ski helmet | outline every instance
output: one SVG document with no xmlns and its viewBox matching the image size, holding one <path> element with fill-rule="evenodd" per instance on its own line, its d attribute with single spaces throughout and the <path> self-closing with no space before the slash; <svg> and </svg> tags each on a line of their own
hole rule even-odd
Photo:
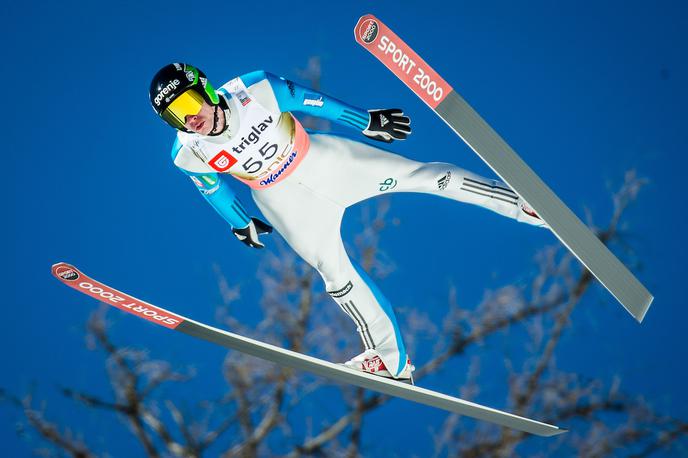
<svg viewBox="0 0 688 458">
<path fill-rule="evenodd" d="M 202 71 L 188 64 L 180 63 L 172 63 L 160 69 L 152 79 L 149 91 L 150 102 L 155 112 L 167 123 L 177 129 L 190 132 L 185 126 L 186 116 L 198 114 L 204 101 L 213 106 L 218 106 L 219 98 L 214 89 Z"/>
</svg>

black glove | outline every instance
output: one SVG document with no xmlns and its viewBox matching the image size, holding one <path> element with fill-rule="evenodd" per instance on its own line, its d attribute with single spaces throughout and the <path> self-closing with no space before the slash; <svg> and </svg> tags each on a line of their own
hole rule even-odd
<svg viewBox="0 0 688 458">
<path fill-rule="evenodd" d="M 259 235 L 262 234 L 271 233 L 273 229 L 270 225 L 257 218 L 253 217 L 247 227 L 241 229 L 233 228 L 232 229 L 233 234 L 241 241 L 245 244 L 250 247 L 259 249 L 264 248 L 264 244 L 260 242 Z"/>
<path fill-rule="evenodd" d="M 390 143 L 394 140 L 404 140 L 411 132 L 409 117 L 403 116 L 402 109 L 376 109 L 374 110 L 368 110 L 370 118 L 368 125 L 361 133 L 372 139 L 385 142 Z"/>
</svg>

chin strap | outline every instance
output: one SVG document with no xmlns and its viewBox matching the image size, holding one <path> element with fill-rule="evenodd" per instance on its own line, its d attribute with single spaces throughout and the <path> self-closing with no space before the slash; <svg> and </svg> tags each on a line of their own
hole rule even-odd
<svg viewBox="0 0 688 458">
<path fill-rule="evenodd" d="M 220 99 L 220 103 L 214 107 L 214 116 L 213 127 L 208 135 L 211 136 L 216 136 L 221 134 L 227 129 L 229 124 L 228 121 L 228 111 L 224 108 L 229 108 L 222 97 Z M 221 109 L 224 114 L 224 118 L 225 122 L 223 128 L 217 132 L 215 132 L 218 127 L 219 117 L 218 113 Z"/>
<path fill-rule="evenodd" d="M 215 132 L 217 128 L 219 119 L 218 110 L 219 106 L 216 105 L 214 108 L 214 117 L 213 126 L 211 130 L 208 134 L 210 136 L 216 136 L 220 134 L 222 132 Z"/>
</svg>

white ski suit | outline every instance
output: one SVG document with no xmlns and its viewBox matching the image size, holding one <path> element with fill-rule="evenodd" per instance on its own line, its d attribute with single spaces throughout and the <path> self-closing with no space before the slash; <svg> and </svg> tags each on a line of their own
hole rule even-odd
<svg viewBox="0 0 688 458">
<path fill-rule="evenodd" d="M 228 128 L 221 134 L 213 137 L 179 132 L 172 153 L 175 164 L 190 176 L 201 192 L 216 210 L 235 228 L 247 227 L 250 218 L 222 176 L 230 175 L 250 186 L 254 200 L 267 219 L 297 253 L 320 273 L 332 298 L 353 321 L 366 349 L 376 349 L 392 375 L 397 375 L 403 370 L 407 357 L 402 337 L 391 305 L 364 271 L 348 257 L 340 233 L 340 225 L 346 208 L 370 197 L 389 192 L 417 192 L 431 194 L 481 206 L 508 217 L 534 225 L 544 225 L 540 219 L 529 214 L 524 202 L 504 183 L 478 176 L 451 164 L 417 162 L 360 141 L 334 134 L 306 132 L 290 112 L 297 111 L 325 118 L 362 131 L 368 126 L 368 112 L 262 71 L 245 74 L 225 84 L 217 92 L 227 103 Z"/>
</svg>

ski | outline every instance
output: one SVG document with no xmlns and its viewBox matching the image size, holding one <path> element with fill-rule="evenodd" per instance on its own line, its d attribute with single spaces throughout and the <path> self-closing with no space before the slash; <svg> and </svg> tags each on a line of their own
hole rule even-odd
<svg viewBox="0 0 688 458">
<path fill-rule="evenodd" d="M 642 321 L 654 297 L 638 280 L 580 220 L 463 98 L 399 37 L 373 15 L 368 14 L 360 18 L 354 30 L 355 40 L 376 57 L 420 98 L 504 181 L 529 204 L 548 225 L 554 234 L 623 306 L 638 322 Z"/>
<path fill-rule="evenodd" d="M 498 410 L 416 386 L 350 369 L 342 365 L 329 362 L 225 331 L 187 318 L 136 298 L 110 287 L 87 276 L 70 264 L 60 262 L 52 266 L 52 274 L 64 284 L 97 300 L 161 326 L 234 350 L 287 367 L 312 373 L 338 382 L 350 384 L 392 396 L 401 398 L 540 436 L 551 436 L 563 433 L 567 430 L 551 425 Z"/>
</svg>

